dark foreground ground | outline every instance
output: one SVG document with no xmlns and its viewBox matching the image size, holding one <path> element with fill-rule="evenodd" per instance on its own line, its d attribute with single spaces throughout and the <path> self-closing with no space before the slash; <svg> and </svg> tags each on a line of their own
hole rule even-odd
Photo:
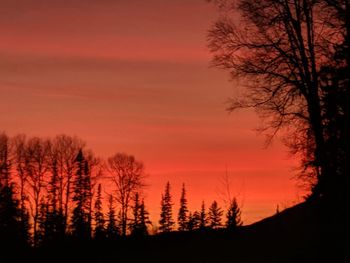
<svg viewBox="0 0 350 263">
<path fill-rule="evenodd" d="M 212 231 L 188 233 L 171 233 L 167 235 L 148 236 L 142 239 L 129 239 L 112 242 L 92 242 L 78 245 L 70 242 L 61 245 L 56 244 L 34 251 L 11 253 L 14 257 L 9 260 L 0 260 L 0 262 L 118 262 L 189 262 L 194 263 L 215 262 L 269 262 L 350 262 L 350 237 L 345 216 L 334 218 L 328 210 L 323 208 L 321 213 L 317 206 L 308 203 L 302 203 L 252 225 L 243 227 L 233 233 L 229 233 L 222 231 Z"/>
</svg>

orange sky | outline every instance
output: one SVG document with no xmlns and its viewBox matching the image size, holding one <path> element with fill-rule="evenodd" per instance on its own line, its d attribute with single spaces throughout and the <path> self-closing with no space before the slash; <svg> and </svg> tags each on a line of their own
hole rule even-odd
<svg viewBox="0 0 350 263">
<path fill-rule="evenodd" d="M 220 180 L 225 174 L 226 166 L 232 183 L 232 191 L 243 205 L 243 218 L 246 224 L 274 213 L 277 203 L 282 207 L 297 201 L 301 192 L 292 179 L 295 161 L 288 159 L 285 148 L 277 141 L 268 149 L 263 149 L 264 139 L 253 130 L 259 126 L 259 121 L 253 112 L 243 111 L 229 115 L 225 110 L 225 100 L 234 94 L 234 89 L 237 83 L 229 82 L 227 73 L 209 67 L 210 55 L 206 47 L 206 32 L 218 15 L 217 10 L 203 0 L 149 0 L 145 1 L 127 0 L 83 0 L 62 1 L 58 0 L 0 0 L 0 129 L 6 130 L 8 134 L 25 133 L 29 135 L 50 136 L 61 133 L 80 136 L 99 155 L 105 157 L 116 152 L 128 152 L 144 162 L 150 175 L 148 181 L 147 202 L 154 220 L 158 218 L 160 197 L 165 184 L 169 180 L 173 186 L 174 197 L 177 204 L 182 182 L 186 182 L 191 209 L 199 209 L 202 198 L 208 203 L 215 199 L 223 205 L 220 195 Z"/>
</svg>

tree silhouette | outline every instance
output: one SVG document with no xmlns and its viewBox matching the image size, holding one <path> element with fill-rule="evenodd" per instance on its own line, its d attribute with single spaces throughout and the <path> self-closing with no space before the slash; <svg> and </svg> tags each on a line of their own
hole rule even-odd
<svg viewBox="0 0 350 263">
<path fill-rule="evenodd" d="M 104 215 L 102 209 L 102 195 L 101 190 L 102 188 L 100 183 L 98 186 L 98 187 L 96 199 L 94 207 L 96 209 L 94 209 L 95 229 L 95 239 L 101 239 L 105 237 L 105 222 Z"/>
<path fill-rule="evenodd" d="M 106 231 L 106 235 L 108 239 L 114 239 L 120 234 L 119 231 L 119 230 L 116 224 L 115 212 L 113 202 L 113 195 L 109 195 L 108 204 L 107 223 Z"/>
<path fill-rule="evenodd" d="M 45 229 L 45 240 L 58 240 L 63 238 L 65 234 L 65 219 L 63 215 L 63 210 L 59 206 L 59 180 L 57 168 L 57 160 L 54 155 L 51 155 L 51 177 L 48 183 L 47 196 L 47 203 Z"/>
<path fill-rule="evenodd" d="M 21 235 L 20 222 L 20 210 L 18 206 L 18 202 L 15 198 L 14 191 L 14 186 L 11 182 L 11 166 L 9 156 L 9 140 L 8 136 L 3 132 L 0 136 L 0 243 L 6 245 L 13 245 L 19 241 L 21 242 L 25 241 Z"/>
<path fill-rule="evenodd" d="M 62 134 L 54 137 L 52 141 L 52 145 L 51 154 L 56 161 L 57 172 L 58 178 L 58 209 L 62 212 L 64 219 L 64 230 L 66 233 L 69 218 L 70 210 L 69 206 L 72 201 L 72 190 L 76 167 L 76 157 L 78 154 L 79 150 L 83 148 L 85 144 L 83 141 L 76 137 L 67 136 Z"/>
<path fill-rule="evenodd" d="M 161 211 L 159 223 L 160 224 L 159 229 L 161 232 L 166 233 L 172 231 L 174 224 L 175 224 L 172 217 L 172 206 L 173 208 L 172 198 L 170 192 L 170 184 L 171 183 L 167 182 L 165 190 L 165 192 L 162 196 L 161 205 Z"/>
<path fill-rule="evenodd" d="M 151 225 L 151 223 L 148 216 L 148 213 L 145 207 L 144 200 L 140 201 L 139 196 L 139 192 L 135 193 L 133 209 L 133 219 L 131 225 L 131 235 L 138 236 L 143 236 L 148 235 L 148 225 Z"/>
<path fill-rule="evenodd" d="M 240 108 L 255 108 L 261 113 L 266 125 L 263 129 L 271 140 L 278 131 L 284 128 L 287 143 L 295 154 L 301 155 L 304 174 L 312 177 L 312 196 L 316 197 L 337 195 L 337 189 L 349 189 L 349 181 L 345 175 L 350 154 L 348 125 L 344 125 L 350 116 L 348 104 L 349 98 L 349 74 L 343 74 L 342 84 L 333 82 L 332 89 L 339 99 L 333 100 L 336 111 L 332 113 L 326 102 L 331 96 L 322 86 L 322 71 L 327 68 L 334 68 L 338 74 L 342 71 L 349 72 L 349 29 L 350 22 L 346 19 L 349 9 L 347 1 L 308 1 L 304 0 L 290 1 L 281 1 L 265 0 L 261 1 L 247 0 L 232 1 L 214 0 L 223 6 L 223 2 L 228 2 L 225 16 L 216 23 L 209 33 L 209 46 L 214 55 L 213 64 L 218 67 L 229 70 L 232 77 L 243 80 L 247 89 L 243 96 L 233 99 L 229 107 L 230 111 Z M 344 146 L 338 151 L 327 127 L 330 123 L 330 117 L 340 116 L 333 126 L 337 132 L 337 143 Z M 342 63 L 334 58 L 343 56 Z"/>
<path fill-rule="evenodd" d="M 21 228 L 20 220 L 19 215 L 20 217 L 20 210 L 18 206 L 18 202 L 14 196 L 14 188 L 12 184 L 7 185 L 0 180 L 0 244 L 6 247 L 14 247 L 20 245 L 24 245 L 26 241 L 21 232 L 20 226 Z"/>
<path fill-rule="evenodd" d="M 213 201 L 212 205 L 209 208 L 208 216 L 209 218 L 209 225 L 212 229 L 216 229 L 222 226 L 221 222 L 223 213 L 222 209 L 219 207 L 216 201 Z"/>
<path fill-rule="evenodd" d="M 90 212 L 90 193 L 91 195 L 90 186 L 90 181 L 88 167 L 86 159 L 84 157 L 82 150 L 80 150 L 76 158 L 76 173 L 74 183 L 74 197 L 73 195 L 74 206 L 72 218 L 72 234 L 75 238 L 82 239 L 88 239 L 91 237 Z"/>
<path fill-rule="evenodd" d="M 136 160 L 134 156 L 129 155 L 122 153 L 118 153 L 108 159 L 108 169 L 111 175 L 111 179 L 115 186 L 115 198 L 121 207 L 120 213 L 121 217 L 121 233 L 124 237 L 126 235 L 128 222 L 128 213 L 131 200 L 135 193 L 144 187 L 144 180 L 145 176 L 144 169 L 144 165 L 140 162 Z"/>
<path fill-rule="evenodd" d="M 242 225 L 241 216 L 241 211 L 238 205 L 236 198 L 233 198 L 229 205 L 226 216 L 227 221 L 226 222 L 226 228 L 229 230 L 235 230 L 237 227 Z"/>
<path fill-rule="evenodd" d="M 33 219 L 33 236 L 34 246 L 38 245 L 39 240 L 38 231 L 40 202 L 44 196 L 44 190 L 46 186 L 47 178 L 49 174 L 50 170 L 49 153 L 50 155 L 50 142 L 46 140 L 36 137 L 29 139 L 27 145 L 26 149 L 25 172 L 27 173 L 29 190 L 33 203 L 31 207 Z"/>
<path fill-rule="evenodd" d="M 141 203 L 140 210 L 140 225 L 139 230 L 140 228 L 140 233 L 143 235 L 148 235 L 148 225 L 152 225 L 152 223 L 149 218 L 149 214 L 145 206 L 145 203 L 143 198 Z"/>
<path fill-rule="evenodd" d="M 42 197 L 39 202 L 38 213 L 37 221 L 38 225 L 38 227 L 36 237 L 36 241 L 35 245 L 37 246 L 41 246 L 42 245 L 48 241 L 46 234 L 51 232 L 52 229 L 50 227 L 52 226 L 48 225 L 47 224 L 48 220 L 47 219 L 48 209 L 48 205 L 45 201 L 44 197 Z"/>
<path fill-rule="evenodd" d="M 25 241 L 29 244 L 31 240 L 30 230 L 31 226 L 29 221 L 30 217 L 28 208 L 27 203 L 29 199 L 26 190 L 28 182 L 28 175 L 25 170 L 26 162 L 26 139 L 25 135 L 18 135 L 12 138 L 13 151 L 13 157 L 14 165 L 16 169 L 16 173 L 14 175 L 18 181 L 17 185 L 19 189 L 20 211 L 20 223 L 21 235 Z"/>
<path fill-rule="evenodd" d="M 196 211 L 192 213 L 192 212 L 189 213 L 187 225 L 186 229 L 189 231 L 192 231 L 200 228 L 201 220 L 200 213 Z"/>
<path fill-rule="evenodd" d="M 183 184 L 182 187 L 182 189 L 180 201 L 180 206 L 178 214 L 178 229 L 179 231 L 183 231 L 187 229 L 188 219 L 188 212 L 186 195 L 185 184 Z"/>
<path fill-rule="evenodd" d="M 202 201 L 201 210 L 200 209 L 199 220 L 199 228 L 201 229 L 205 229 L 207 226 L 208 220 L 207 215 L 205 209 L 205 205 L 204 201 Z"/>
</svg>

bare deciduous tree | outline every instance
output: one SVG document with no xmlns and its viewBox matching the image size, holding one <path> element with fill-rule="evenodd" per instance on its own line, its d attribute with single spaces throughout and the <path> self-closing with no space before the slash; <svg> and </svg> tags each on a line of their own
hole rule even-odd
<svg viewBox="0 0 350 263">
<path fill-rule="evenodd" d="M 33 201 L 31 207 L 32 214 L 33 218 L 33 225 L 34 245 L 36 245 L 38 241 L 38 222 L 39 214 L 40 202 L 43 197 L 43 192 L 45 191 L 45 187 L 47 180 L 48 173 L 50 172 L 49 158 L 50 150 L 50 144 L 49 140 L 42 139 L 37 137 L 34 137 L 30 139 L 29 138 L 26 149 L 25 166 L 25 172 L 27 173 L 28 179 L 29 192 L 30 196 Z"/>
<path fill-rule="evenodd" d="M 120 204 L 121 208 L 121 231 L 123 236 L 127 235 L 126 234 L 127 228 L 128 214 L 130 203 L 135 193 L 141 190 L 145 185 L 144 181 L 145 179 L 144 164 L 136 160 L 134 156 L 121 153 L 117 153 L 108 159 L 107 168 L 108 166 L 108 171 L 115 186 L 115 197 L 116 201 Z"/>
<path fill-rule="evenodd" d="M 313 189 L 316 196 L 324 194 L 329 183 L 324 183 L 331 178 L 332 171 L 327 160 L 329 156 L 326 144 L 327 137 L 324 115 L 327 110 L 324 105 L 325 94 L 320 83 L 320 73 L 321 69 L 334 64 L 337 43 L 343 38 L 341 28 L 330 25 L 329 13 L 322 12 L 324 1 L 300 0 L 291 1 L 285 0 L 278 1 L 272 0 L 255 1 L 251 0 L 213 0 L 224 11 L 224 16 L 217 21 L 209 33 L 209 48 L 214 55 L 213 64 L 220 68 L 228 70 L 233 78 L 241 80 L 246 87 L 244 95 L 230 101 L 228 110 L 232 111 L 239 108 L 255 108 L 265 120 L 265 125 L 262 130 L 267 132 L 270 141 L 277 132 L 283 128 L 288 132 L 289 142 L 295 153 L 301 153 L 304 158 L 304 166 L 313 168 L 317 183 Z"/>
<path fill-rule="evenodd" d="M 70 213 L 70 209 L 69 205 L 71 201 L 72 186 L 73 182 L 73 178 L 75 170 L 75 159 L 80 149 L 84 147 L 85 143 L 77 137 L 73 137 L 65 135 L 58 135 L 53 139 L 52 144 L 52 148 L 51 153 L 56 161 L 57 172 L 58 176 L 58 197 L 59 209 L 62 213 L 65 219 L 65 230 L 68 223 L 68 218 Z"/>
</svg>

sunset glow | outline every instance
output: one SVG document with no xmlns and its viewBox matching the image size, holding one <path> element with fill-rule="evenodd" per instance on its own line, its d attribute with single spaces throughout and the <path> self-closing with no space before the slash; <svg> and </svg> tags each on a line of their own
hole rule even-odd
<svg viewBox="0 0 350 263">
<path fill-rule="evenodd" d="M 253 111 L 241 111 L 230 114 L 226 112 L 226 100 L 236 94 L 239 83 L 231 82 L 227 73 L 210 67 L 211 55 L 208 50 L 206 40 L 207 30 L 217 17 L 217 9 L 203 0 L 187 0 L 111 1 L 107 0 L 63 1 L 58 0 L 42 1 L 27 0 L 23 1 L 1 0 L 0 5 L 1 14 L 0 19 L 0 130 L 6 131 L 10 137 L 22 132 L 30 136 L 52 137 L 58 134 L 78 135 L 98 155 L 105 158 L 117 152 L 125 152 L 144 162 L 148 176 L 145 195 L 152 221 L 158 222 L 161 195 L 167 181 L 171 182 L 176 215 L 182 182 L 186 184 L 188 200 L 190 209 L 199 209 L 203 199 L 208 205 L 215 199 L 223 206 L 221 179 L 227 174 L 231 182 L 232 191 L 242 206 L 244 223 L 248 224 L 275 213 L 277 204 L 281 208 L 289 206 L 302 199 L 302 190 L 296 186 L 295 177 L 297 161 L 288 155 L 287 150 L 277 138 L 268 148 L 264 148 L 264 138 L 256 133 L 260 120 Z"/>
</svg>

